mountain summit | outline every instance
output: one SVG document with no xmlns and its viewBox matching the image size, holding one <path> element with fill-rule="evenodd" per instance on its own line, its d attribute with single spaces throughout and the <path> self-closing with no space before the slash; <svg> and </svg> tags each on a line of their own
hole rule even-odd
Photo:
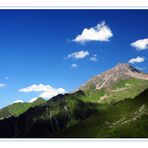
<svg viewBox="0 0 148 148">
<path fill-rule="evenodd" d="M 148 74 L 146 74 L 138 70 L 132 66 L 128 64 L 117 64 L 115 67 L 101 74 L 96 76 L 91 79 L 85 84 L 79 88 L 79 89 L 84 91 L 89 89 L 93 87 L 94 88 L 98 90 L 104 88 L 109 88 L 114 84 L 121 80 L 126 80 L 130 78 L 142 79 L 143 80 L 148 80 Z"/>
</svg>

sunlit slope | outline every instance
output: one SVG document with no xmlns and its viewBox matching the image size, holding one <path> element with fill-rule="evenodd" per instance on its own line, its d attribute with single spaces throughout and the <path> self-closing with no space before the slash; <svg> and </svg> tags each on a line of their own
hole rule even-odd
<svg viewBox="0 0 148 148">
<path fill-rule="evenodd" d="M 147 89 L 133 99 L 129 98 L 118 102 L 113 105 L 109 106 L 104 109 L 101 109 L 98 113 L 83 121 L 73 126 L 62 131 L 56 133 L 51 136 L 50 134 L 49 137 L 79 137 L 83 138 L 87 137 L 94 138 L 126 138 L 126 137 L 130 138 L 143 137 L 143 138 L 148 137 L 148 89 Z"/>
<path fill-rule="evenodd" d="M 118 64 L 113 68 L 99 75 L 95 76 L 89 80 L 89 81 L 82 85 L 79 89 L 83 91 L 87 96 L 88 97 L 83 100 L 88 101 L 102 103 L 114 103 L 124 99 L 125 98 L 132 98 L 139 94 L 142 91 L 148 87 L 148 74 L 146 74 L 136 69 L 130 65 L 126 64 Z"/>
</svg>

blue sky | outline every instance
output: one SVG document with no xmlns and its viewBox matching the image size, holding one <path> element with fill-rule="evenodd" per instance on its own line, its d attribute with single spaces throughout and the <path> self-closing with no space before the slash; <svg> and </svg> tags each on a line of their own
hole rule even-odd
<svg viewBox="0 0 148 148">
<path fill-rule="evenodd" d="M 40 96 L 50 96 L 50 91 L 52 96 L 65 91 L 69 92 L 75 89 L 93 76 L 102 72 L 103 72 L 119 63 L 130 63 L 148 73 L 147 67 L 148 63 L 147 56 L 148 58 L 148 28 L 147 30 L 148 22 L 147 20 L 148 16 L 148 10 L 1 10 L 0 13 L 0 108 L 5 106 L 17 100 L 29 101 L 31 99 Z"/>
</svg>

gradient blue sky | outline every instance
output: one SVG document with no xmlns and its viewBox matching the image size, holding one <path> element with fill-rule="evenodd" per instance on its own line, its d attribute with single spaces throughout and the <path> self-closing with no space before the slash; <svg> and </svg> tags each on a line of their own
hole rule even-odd
<svg viewBox="0 0 148 148">
<path fill-rule="evenodd" d="M 0 10 L 0 83 L 7 85 L 4 87 L 0 88 L 0 108 L 9 104 L 18 99 L 28 101 L 32 98 L 39 96 L 40 92 L 33 92 L 29 93 L 21 92 L 18 90 L 34 84 L 39 85 L 37 84 L 49 85 L 55 88 L 63 88 L 67 91 L 72 91 L 78 87 L 93 76 L 109 69 L 119 63 L 127 63 L 129 60 L 138 56 L 146 58 L 144 62 L 132 64 L 141 68 L 146 72 L 148 72 L 147 66 L 148 64 L 148 50 L 138 50 L 130 45 L 131 43 L 141 39 L 148 38 L 148 10 Z M 102 21 L 105 21 L 107 26 L 111 29 L 113 35 L 107 42 L 99 41 L 91 41 L 83 44 L 71 41 L 78 35 L 81 34 L 84 28 L 94 27 Z M 66 58 L 67 55 L 81 50 L 89 52 L 89 55 L 82 59 Z M 96 53 L 98 61 L 91 61 L 90 58 Z M 72 67 L 71 64 L 77 64 L 79 67 Z"/>
</svg>

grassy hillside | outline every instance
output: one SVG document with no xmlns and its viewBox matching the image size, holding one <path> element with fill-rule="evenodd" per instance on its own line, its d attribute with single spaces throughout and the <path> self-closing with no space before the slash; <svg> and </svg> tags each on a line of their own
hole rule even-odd
<svg viewBox="0 0 148 148">
<path fill-rule="evenodd" d="M 23 102 L 25 103 L 19 102 L 21 103 L 15 103 L 8 106 L 2 109 L 0 109 L 0 119 L 8 118 L 9 117 L 14 116 L 18 116 L 26 111 L 31 107 L 33 107 L 39 105 L 46 102 L 45 101 L 43 98 L 38 98 L 37 100 L 31 103 Z"/>
<path fill-rule="evenodd" d="M 99 113 L 96 114 L 85 120 L 84 120 L 77 124 L 73 126 L 62 131 L 58 132 L 53 135 L 49 135 L 49 137 L 78 137 L 85 138 L 83 137 L 91 138 L 95 137 L 96 138 L 119 138 L 124 137 L 122 138 L 131 137 L 135 137 L 139 138 L 141 137 L 145 138 L 148 137 L 148 108 L 148 89 L 143 92 L 133 99 L 130 98 L 116 103 L 104 109 L 100 109 Z"/>
<path fill-rule="evenodd" d="M 143 80 L 134 78 L 132 78 L 125 80 L 121 80 L 113 85 L 111 88 L 111 90 L 108 90 L 106 93 L 107 98 L 101 101 L 99 102 L 101 103 L 112 103 L 112 104 L 121 100 L 124 100 L 126 98 L 134 98 L 144 90 L 147 88 L 148 88 L 148 82 L 147 80 Z"/>
<path fill-rule="evenodd" d="M 124 80 L 120 80 L 112 85 L 110 88 L 103 88 L 99 90 L 96 89 L 93 85 L 88 87 L 90 88 L 88 89 L 87 89 L 83 92 L 87 95 L 81 99 L 84 101 L 90 102 L 103 103 L 112 104 L 119 101 L 124 99 L 127 98 L 133 98 L 143 91 L 144 89 L 148 88 L 148 82 L 147 80 L 143 80 L 134 78 L 129 78 L 131 79 Z"/>
</svg>

